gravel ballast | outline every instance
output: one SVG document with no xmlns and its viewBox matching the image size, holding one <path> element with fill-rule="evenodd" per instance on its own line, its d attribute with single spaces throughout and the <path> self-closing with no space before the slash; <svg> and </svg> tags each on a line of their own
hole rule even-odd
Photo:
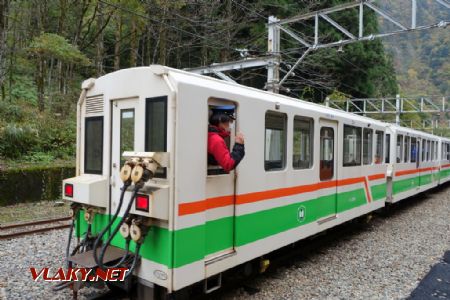
<svg viewBox="0 0 450 300">
<path fill-rule="evenodd" d="M 450 249 L 450 186 L 412 198 L 404 200 L 386 215 L 376 215 L 369 224 L 348 235 L 333 240 L 329 244 L 320 246 L 316 251 L 296 258 L 285 266 L 275 268 L 250 280 L 245 284 L 252 287 L 252 292 L 248 293 L 249 288 L 237 287 L 216 295 L 223 299 L 400 299 L 408 297 L 418 283 L 442 257 L 445 251 Z M 64 255 L 68 230 L 56 230 L 47 233 L 0 241 L 0 298 L 13 299 L 70 299 L 72 295 L 69 289 L 57 292 L 50 290 L 53 283 L 41 281 L 33 282 L 29 267 L 55 269 L 64 266 Z M 97 291 L 92 289 L 81 289 L 78 299 L 85 299 Z"/>
</svg>

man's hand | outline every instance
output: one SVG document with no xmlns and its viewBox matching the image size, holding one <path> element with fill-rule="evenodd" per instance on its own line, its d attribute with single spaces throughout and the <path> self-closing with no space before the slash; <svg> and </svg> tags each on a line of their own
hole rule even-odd
<svg viewBox="0 0 450 300">
<path fill-rule="evenodd" d="M 235 142 L 240 144 L 244 144 L 244 138 L 243 134 L 239 132 L 236 136 L 235 138 Z"/>
</svg>

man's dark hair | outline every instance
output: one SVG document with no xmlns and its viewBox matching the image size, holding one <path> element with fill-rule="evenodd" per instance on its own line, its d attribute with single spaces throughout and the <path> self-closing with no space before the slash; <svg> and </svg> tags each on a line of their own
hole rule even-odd
<svg viewBox="0 0 450 300">
<path fill-rule="evenodd" d="M 217 126 L 218 124 L 223 123 L 229 122 L 233 119 L 228 115 L 223 113 L 218 113 L 220 114 L 214 114 L 211 116 L 209 121 L 211 125 Z"/>
</svg>

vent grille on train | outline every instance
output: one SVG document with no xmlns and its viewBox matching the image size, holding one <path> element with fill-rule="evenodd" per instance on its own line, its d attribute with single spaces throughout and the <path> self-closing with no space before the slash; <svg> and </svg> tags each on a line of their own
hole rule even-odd
<svg viewBox="0 0 450 300">
<path fill-rule="evenodd" d="M 103 113 L 104 109 L 103 95 L 96 95 L 98 96 L 94 96 L 88 97 L 86 99 L 86 115 L 97 114 Z"/>
</svg>

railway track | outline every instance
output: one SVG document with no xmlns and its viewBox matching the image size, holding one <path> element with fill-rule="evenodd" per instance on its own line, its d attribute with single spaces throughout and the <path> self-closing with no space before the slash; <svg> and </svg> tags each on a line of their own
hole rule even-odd
<svg viewBox="0 0 450 300">
<path fill-rule="evenodd" d="M 69 228 L 71 225 L 71 217 L 61 217 L 55 218 L 35 221 L 23 223 L 19 223 L 4 225 L 0 225 L 0 240 L 20 237 L 22 236 L 39 233 L 46 232 L 51 230 Z"/>
</svg>

